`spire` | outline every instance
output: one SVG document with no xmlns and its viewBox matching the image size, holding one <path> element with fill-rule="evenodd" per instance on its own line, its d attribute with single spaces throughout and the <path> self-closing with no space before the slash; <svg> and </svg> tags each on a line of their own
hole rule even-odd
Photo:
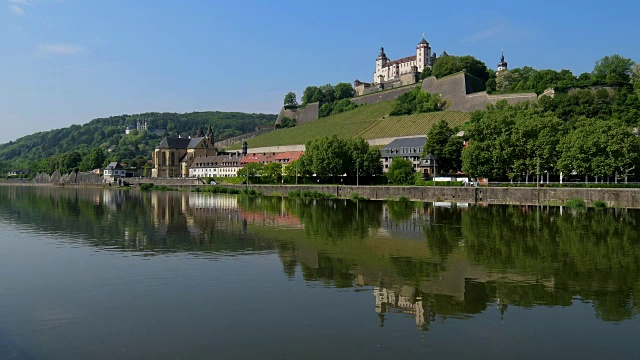
<svg viewBox="0 0 640 360">
<path fill-rule="evenodd" d="M 202 128 L 201 126 L 198 130 L 196 137 L 203 137 L 204 135 L 204 133 Z"/>
<path fill-rule="evenodd" d="M 211 124 L 209 124 L 206 136 L 208 137 L 212 137 L 213 136 L 213 132 L 212 129 Z"/>
<path fill-rule="evenodd" d="M 508 65 L 504 57 L 504 49 L 502 49 L 502 51 L 500 61 L 498 64 L 497 71 L 499 72 L 504 70 L 508 70 Z"/>
</svg>

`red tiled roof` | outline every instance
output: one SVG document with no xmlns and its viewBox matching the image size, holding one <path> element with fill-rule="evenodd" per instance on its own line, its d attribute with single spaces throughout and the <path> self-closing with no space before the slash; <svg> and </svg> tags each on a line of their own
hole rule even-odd
<svg viewBox="0 0 640 360">
<path fill-rule="evenodd" d="M 294 161 L 298 160 L 303 153 L 303 151 L 286 151 L 288 152 L 284 152 L 276 154 L 273 158 L 273 160 L 279 162 L 283 163 L 288 164 Z"/>
</svg>

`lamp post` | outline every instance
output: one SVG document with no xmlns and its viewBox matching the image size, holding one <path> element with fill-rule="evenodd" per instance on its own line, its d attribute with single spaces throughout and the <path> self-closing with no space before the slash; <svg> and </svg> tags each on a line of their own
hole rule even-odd
<svg viewBox="0 0 640 360">
<path fill-rule="evenodd" d="M 356 162 L 357 176 L 357 186 L 359 186 L 359 160 L 358 158 Z"/>
</svg>

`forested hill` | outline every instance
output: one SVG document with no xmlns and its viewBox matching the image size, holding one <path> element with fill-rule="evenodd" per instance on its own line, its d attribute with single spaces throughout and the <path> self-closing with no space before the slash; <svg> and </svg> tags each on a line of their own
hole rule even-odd
<svg viewBox="0 0 640 360">
<path fill-rule="evenodd" d="M 73 125 L 69 127 L 35 133 L 5 144 L 0 144 L 0 162 L 7 166 L 33 169 L 38 167 L 35 163 L 51 157 L 77 152 L 81 157 L 95 149 L 101 149 L 107 157 L 106 161 L 110 159 L 131 163 L 136 157 L 139 162 L 150 158 L 152 150 L 164 136 L 195 135 L 200 127 L 212 126 L 216 139 L 222 139 L 254 131 L 256 126 L 274 124 L 277 114 L 255 114 L 211 111 L 180 114 L 174 113 L 147 113 L 131 115 L 122 115 L 95 119 L 83 125 Z M 134 131 L 125 137 L 125 129 L 129 126 L 136 127 L 137 122 L 146 120 L 149 130 L 140 133 Z"/>
</svg>

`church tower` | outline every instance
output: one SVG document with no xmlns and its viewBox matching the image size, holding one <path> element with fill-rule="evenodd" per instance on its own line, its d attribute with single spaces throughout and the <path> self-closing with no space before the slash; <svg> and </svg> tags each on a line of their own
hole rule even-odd
<svg viewBox="0 0 640 360">
<path fill-rule="evenodd" d="M 505 62 L 504 54 L 504 50 L 502 50 L 502 53 L 500 61 L 498 64 L 497 71 L 498 72 L 505 70 L 508 70 L 508 66 L 507 62 Z"/>
<path fill-rule="evenodd" d="M 422 39 L 419 43 L 416 49 L 416 64 L 418 72 L 420 72 L 426 67 L 432 65 L 431 60 L 431 49 L 428 42 L 425 39 L 424 33 Z"/>
<path fill-rule="evenodd" d="M 384 51 L 384 47 L 380 47 L 380 52 L 376 60 L 376 70 L 374 74 L 374 79 L 373 83 L 377 83 L 381 82 L 379 76 L 383 75 L 384 78 L 383 70 L 384 66 L 385 65 L 390 61 L 388 57 L 386 55 Z"/>
</svg>

